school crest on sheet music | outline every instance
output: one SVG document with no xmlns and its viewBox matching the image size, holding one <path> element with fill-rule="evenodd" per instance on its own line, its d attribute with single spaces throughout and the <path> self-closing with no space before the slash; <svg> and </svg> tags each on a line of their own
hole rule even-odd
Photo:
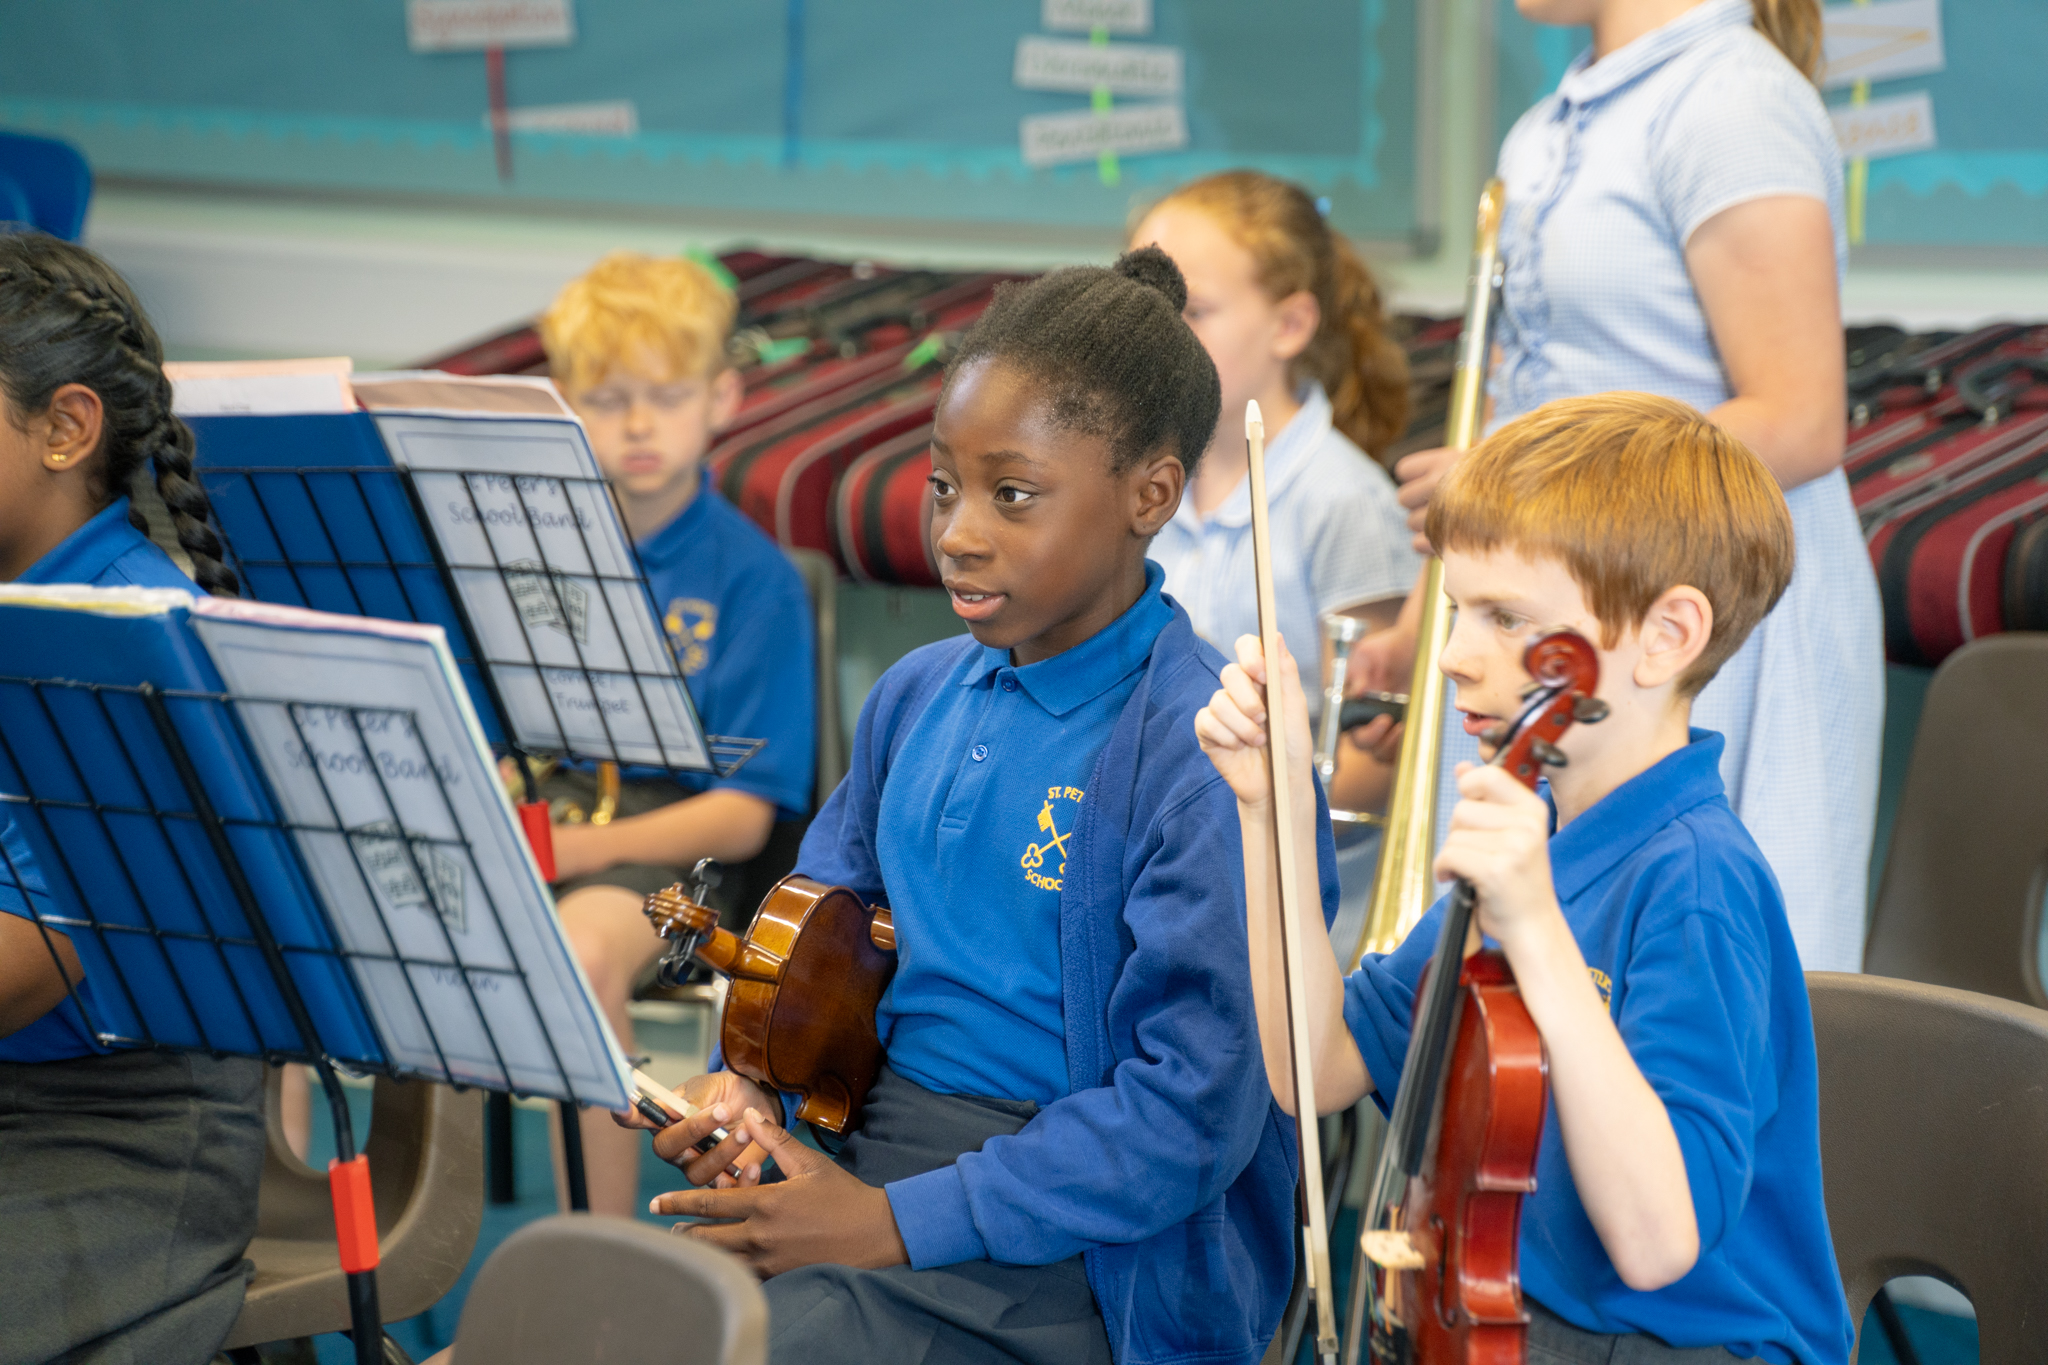
<svg viewBox="0 0 2048 1365">
<path fill-rule="evenodd" d="M 1050 786 L 1036 816 L 1034 837 L 1028 843 L 1020 861 L 1026 880 L 1036 888 L 1060 892 L 1070 852 L 1070 843 L 1083 790 L 1068 786 Z"/>
<path fill-rule="evenodd" d="M 700 599 L 678 598 L 671 601 L 664 615 L 664 626 L 685 678 L 693 677 L 702 672 L 709 662 L 709 646 L 716 633 L 718 610 L 716 605 Z"/>
<path fill-rule="evenodd" d="M 568 574 L 549 568 L 537 560 L 523 559 L 504 564 L 504 582 L 523 621 L 528 628 L 547 627 L 568 635 L 583 645 L 589 643 L 588 592 Z"/>
</svg>

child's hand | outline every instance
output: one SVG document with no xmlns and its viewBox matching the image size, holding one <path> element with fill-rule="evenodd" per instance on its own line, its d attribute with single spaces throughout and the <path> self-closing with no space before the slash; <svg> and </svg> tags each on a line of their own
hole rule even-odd
<svg viewBox="0 0 2048 1365">
<path fill-rule="evenodd" d="M 1268 741 L 1266 692 L 1267 670 L 1259 638 L 1247 634 L 1236 641 L 1238 663 L 1226 666 L 1221 675 L 1223 686 L 1195 718 L 1196 735 L 1203 749 L 1243 805 L 1262 805 L 1270 798 L 1270 782 L 1265 747 Z M 1286 727 L 1289 758 L 1297 765 L 1309 764 L 1311 751 L 1306 703 L 1299 681 L 1299 671 L 1282 639 L 1278 664 L 1282 713 Z"/>
<path fill-rule="evenodd" d="M 821 1153 L 801 1143 L 750 1107 L 738 1135 L 750 1139 L 750 1151 L 765 1151 L 785 1173 L 785 1181 L 757 1188 L 685 1191 L 658 1196 L 649 1207 L 652 1213 L 709 1220 L 675 1230 L 736 1254 L 764 1278 L 806 1265 L 824 1263 L 878 1269 L 909 1262 L 886 1191 L 862 1182 Z"/>
<path fill-rule="evenodd" d="M 1481 931 L 1500 941 L 1512 960 L 1516 940 L 1536 927 L 1550 925 L 1561 913 L 1554 890 L 1548 856 L 1550 809 L 1542 799 L 1501 768 L 1461 762 L 1456 773 L 1460 800 L 1452 813 L 1451 828 L 1434 866 L 1439 879 L 1462 877 L 1479 891 L 1478 916 Z"/>
<path fill-rule="evenodd" d="M 758 1182 L 760 1166 L 766 1155 L 760 1145 L 750 1144 L 736 1126 L 744 1113 L 751 1111 L 780 1112 L 780 1102 L 752 1081 L 728 1070 L 695 1077 L 682 1086 L 681 1096 L 700 1110 L 695 1116 L 659 1130 L 652 1141 L 657 1155 L 678 1167 L 693 1185 L 725 1188 Z M 695 1146 L 719 1127 L 725 1127 L 731 1136 L 707 1153 L 695 1151 Z M 637 1111 L 628 1116 L 613 1116 L 624 1127 L 652 1127 Z M 747 1179 L 737 1181 L 727 1170 L 736 1165 Z"/>
</svg>

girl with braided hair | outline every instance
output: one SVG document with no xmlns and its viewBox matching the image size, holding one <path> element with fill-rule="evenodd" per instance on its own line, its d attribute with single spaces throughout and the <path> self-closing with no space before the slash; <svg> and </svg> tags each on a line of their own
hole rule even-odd
<svg viewBox="0 0 2048 1365">
<path fill-rule="evenodd" d="M 211 1359 L 239 1312 L 250 1269 L 243 1253 L 254 1229 L 264 1142 L 262 1062 L 169 1051 L 110 1052 L 96 1042 L 69 992 L 92 990 L 67 939 L 36 924 L 28 906 L 54 913 L 28 847 L 11 822 L 0 816 L 0 1241 L 7 1273 L 0 1276 L 0 1365 L 61 1359 L 79 1364 L 143 1361 L 198 1365 Z M 192 437 L 173 411 L 158 338 L 124 280 L 94 253 L 51 237 L 0 235 L 0 581 L 236 591 L 192 469 Z M 125 492 L 146 461 L 193 565 L 195 584 L 148 537 Z"/>
</svg>

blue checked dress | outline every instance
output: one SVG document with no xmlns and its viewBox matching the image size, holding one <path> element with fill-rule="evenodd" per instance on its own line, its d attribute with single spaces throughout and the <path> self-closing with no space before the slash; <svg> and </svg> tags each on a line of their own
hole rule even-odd
<svg viewBox="0 0 2048 1365">
<path fill-rule="evenodd" d="M 1806 195 L 1828 204 L 1843 261 L 1842 163 L 1816 90 L 1752 25 L 1751 0 L 1710 0 L 1598 61 L 1582 52 L 1554 93 L 1521 116 L 1502 147 L 1498 167 L 1508 195 L 1500 245 L 1507 269 L 1498 339 L 1504 356 L 1491 381 L 1495 421 L 1506 421 L 1553 399 L 1617 390 L 1653 391 L 1710 411 L 1732 393 L 1686 268 L 1683 246 L 1695 229 L 1725 208 L 1769 195 Z M 1880 601 L 1844 475 L 1838 470 L 1787 492 L 1799 558 L 1788 593 L 1695 702 L 1692 723 L 1726 736 L 1722 773 L 1731 802 L 1778 875 L 1803 965 L 1810 970 L 1860 970 L 1882 732 L 1884 684 Z M 1450 763 L 1476 753 L 1455 726 L 1449 732 L 1440 830 L 1448 826 Z"/>
</svg>

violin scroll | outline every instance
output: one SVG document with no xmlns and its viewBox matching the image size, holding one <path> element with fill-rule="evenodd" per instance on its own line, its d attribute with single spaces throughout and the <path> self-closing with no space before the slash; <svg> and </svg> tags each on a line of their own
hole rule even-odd
<svg viewBox="0 0 2048 1365">
<path fill-rule="evenodd" d="M 698 957 L 717 970 L 730 972 L 741 951 L 740 939 L 718 925 L 718 912 L 690 898 L 679 883 L 651 894 L 644 903 L 644 912 L 658 935 L 669 942 L 657 968 L 658 979 L 664 987 L 678 985 L 687 973 L 692 956 Z"/>
</svg>

